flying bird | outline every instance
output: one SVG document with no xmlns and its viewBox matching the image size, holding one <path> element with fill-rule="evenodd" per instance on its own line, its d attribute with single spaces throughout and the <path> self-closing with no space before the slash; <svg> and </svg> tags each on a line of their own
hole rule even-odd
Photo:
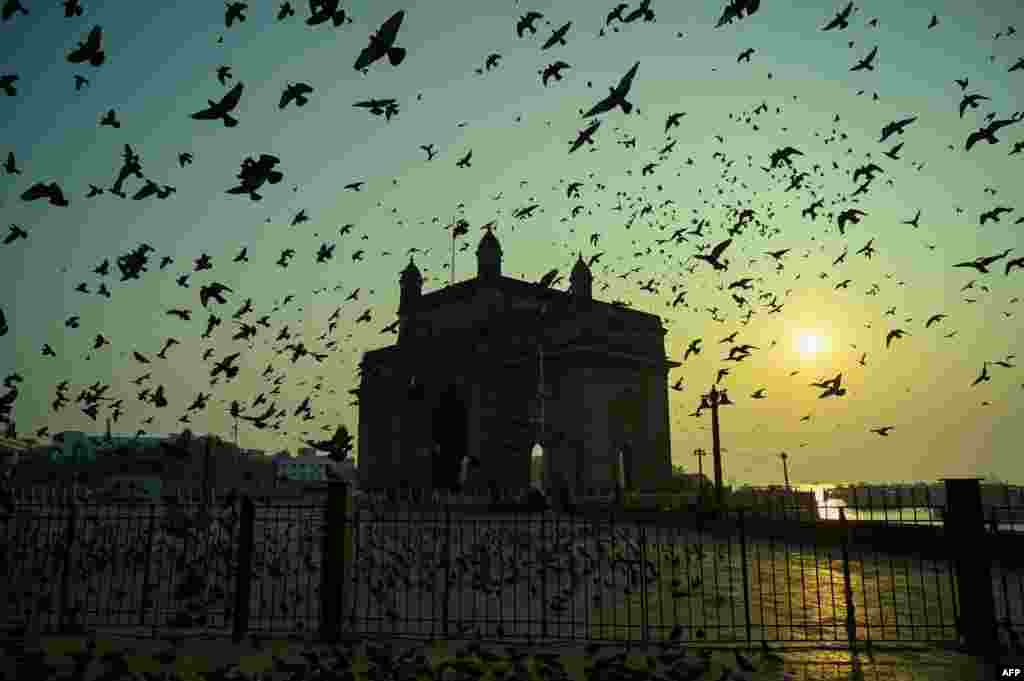
<svg viewBox="0 0 1024 681">
<path fill-rule="evenodd" d="M 917 120 L 917 116 L 913 116 L 902 120 L 891 122 L 883 126 L 879 143 L 884 142 L 887 138 L 893 134 L 903 134 L 905 128 L 912 123 Z"/>
<path fill-rule="evenodd" d="M 827 31 L 835 29 L 846 29 L 849 25 L 848 21 L 853 10 L 853 2 L 851 0 L 843 9 L 839 11 L 833 19 L 820 30 Z"/>
<path fill-rule="evenodd" d="M 1008 119 L 1004 119 L 994 120 L 987 125 L 969 134 L 965 144 L 965 151 L 969 151 L 977 142 L 984 140 L 993 145 L 999 141 L 994 133 L 1004 127 L 1019 122 L 1024 118 L 1024 112 L 1018 112 Z"/>
<path fill-rule="evenodd" d="M 850 68 L 850 71 L 869 70 L 874 70 L 873 62 L 878 53 L 878 48 L 876 45 L 865 57 L 857 62 L 854 66 Z"/>
<path fill-rule="evenodd" d="M 969 95 L 965 95 L 962 99 L 959 105 L 959 114 L 962 119 L 965 112 L 968 107 L 974 109 L 978 108 L 980 101 L 990 99 L 989 97 L 979 94 L 973 94 Z"/>
<path fill-rule="evenodd" d="M 242 22 L 246 21 L 246 17 L 242 12 L 248 8 L 247 3 L 239 2 L 226 2 L 225 19 L 225 24 L 227 28 L 231 27 L 235 20 Z"/>
<path fill-rule="evenodd" d="M 369 46 L 362 50 L 354 65 L 355 70 L 364 71 L 372 64 L 386 55 L 392 66 L 399 66 L 406 57 L 406 49 L 394 46 L 395 39 L 404 17 L 404 11 L 398 11 L 385 22 L 376 33 L 371 35 Z"/>
<path fill-rule="evenodd" d="M 886 347 L 889 348 L 891 343 L 893 339 L 903 338 L 904 336 L 909 335 L 904 331 L 900 329 L 893 329 L 887 333 L 886 338 Z"/>
<path fill-rule="evenodd" d="M 28 202 L 44 198 L 48 199 L 49 203 L 54 206 L 67 207 L 69 203 L 64 196 L 60 187 L 55 181 L 48 184 L 40 182 L 33 185 L 20 196 L 22 200 Z"/>
<path fill-rule="evenodd" d="M 238 120 L 229 114 L 238 106 L 243 89 L 243 84 L 238 82 L 218 103 L 213 100 L 208 100 L 209 108 L 191 114 L 191 118 L 197 120 L 223 120 L 225 127 L 234 127 L 238 125 Z"/>
<path fill-rule="evenodd" d="M 602 120 L 596 119 L 586 128 L 579 131 L 576 139 L 571 144 L 569 153 L 572 153 L 581 147 L 585 143 L 590 144 L 594 144 L 593 135 L 600 126 Z"/>
<path fill-rule="evenodd" d="M 0 77 L 0 89 L 3 89 L 6 95 L 12 97 L 17 94 L 17 90 L 14 85 L 15 82 L 19 80 L 19 76 L 15 74 L 7 74 Z"/>
<path fill-rule="evenodd" d="M 6 174 L 21 174 L 21 170 L 16 166 L 16 161 L 13 152 L 9 152 L 6 160 L 3 165 Z"/>
<path fill-rule="evenodd" d="M 67 61 L 74 63 L 80 63 L 87 62 L 93 66 L 98 67 L 104 63 L 105 59 L 105 52 L 101 49 L 102 45 L 102 28 L 98 25 L 93 27 L 84 42 L 79 42 L 78 47 L 67 55 Z"/>
<path fill-rule="evenodd" d="M 581 117 L 588 118 L 611 110 L 618 106 L 622 109 L 623 113 L 628 114 L 632 111 L 634 105 L 625 99 L 629 92 L 634 78 L 638 70 L 639 62 L 636 62 L 632 68 L 625 74 L 617 85 L 609 88 L 610 94 L 605 98 L 599 102 Z"/>
<path fill-rule="evenodd" d="M 540 72 L 543 86 L 547 87 L 549 79 L 553 77 L 555 80 L 559 81 L 564 80 L 561 71 L 567 68 L 572 68 L 569 64 L 560 60 L 548 65 Z"/>
<path fill-rule="evenodd" d="M 287 85 L 279 101 L 279 109 L 283 110 L 291 100 L 295 102 L 296 106 L 303 107 L 309 100 L 305 95 L 309 94 L 313 92 L 313 88 L 307 84 L 299 82 L 294 84 Z"/>
<path fill-rule="evenodd" d="M 528 30 L 534 35 L 538 29 L 534 25 L 537 20 L 543 18 L 543 14 L 533 11 L 529 11 L 517 21 L 516 29 L 517 37 L 522 38 L 524 31 Z"/>
<path fill-rule="evenodd" d="M 881 436 L 888 436 L 889 432 L 894 429 L 894 426 L 883 426 L 879 427 L 870 429 L 869 431 L 877 434 Z"/>
<path fill-rule="evenodd" d="M 557 44 L 566 45 L 565 36 L 572 24 L 571 20 L 555 30 L 545 43 L 542 45 L 541 50 L 546 50 Z"/>
</svg>

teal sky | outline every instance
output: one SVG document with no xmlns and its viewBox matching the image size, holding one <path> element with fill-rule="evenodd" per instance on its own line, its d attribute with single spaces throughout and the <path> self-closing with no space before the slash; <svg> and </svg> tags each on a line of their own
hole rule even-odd
<svg viewBox="0 0 1024 681">
<path fill-rule="evenodd" d="M 21 175 L 0 173 L 2 221 L 26 229 L 29 238 L 0 247 L 0 305 L 11 329 L 0 341 L 0 371 L 24 376 L 14 411 L 19 431 L 103 430 L 107 402 L 94 424 L 73 400 L 84 387 L 100 380 L 125 401 L 118 431 L 173 432 L 198 392 L 213 393 L 207 409 L 190 417 L 193 431 L 230 433 L 227 405 L 273 388 L 261 372 L 270 363 L 285 378 L 274 400 L 289 413 L 279 432 L 241 427 L 242 446 L 292 450 L 338 423 L 357 426 L 350 394 L 362 352 L 394 342 L 379 330 L 396 318 L 399 273 L 414 246 L 430 292 L 448 282 L 448 224 L 459 215 L 473 225 L 456 260 L 456 280 L 474 275 L 478 226 L 497 219 L 506 274 L 536 281 L 552 267 L 567 275 L 576 254 L 606 253 L 594 269 L 594 296 L 661 315 L 667 325 L 666 352 L 677 361 L 694 337 L 704 349 L 669 375 L 685 389 L 670 391 L 673 461 L 695 470 L 694 448 L 710 448 L 710 415 L 689 416 L 721 367 L 734 406 L 722 409 L 725 478 L 740 483 L 781 483 L 780 452 L 788 452 L 792 482 L 888 481 L 982 474 L 1022 482 L 1024 378 L 1020 369 L 989 366 L 990 381 L 971 387 L 984 365 L 1021 351 L 1024 271 L 996 263 L 986 275 L 953 264 L 1022 247 L 1024 153 L 1009 155 L 1024 125 L 1003 128 L 997 144 L 963 145 L 991 111 L 1002 120 L 1024 109 L 1024 70 L 1007 71 L 1022 56 L 1024 14 L 1010 2 L 858 3 L 847 30 L 819 31 L 845 3 L 763 2 L 758 13 L 715 30 L 719 5 L 652 0 L 655 22 L 636 21 L 599 37 L 609 7 L 587 2 L 346 2 L 352 24 L 306 26 L 307 4 L 296 2 L 296 16 L 277 22 L 278 3 L 251 1 L 245 22 L 224 28 L 224 5 L 83 0 L 84 15 L 68 19 L 56 1 L 22 0 L 30 12 L 0 24 L 0 74 L 17 73 L 16 96 L 0 98 L 4 121 L 0 159 L 13 150 Z M 586 111 L 637 61 L 641 63 L 629 97 L 638 110 L 605 113 L 593 146 L 567 154 Z M 90 183 L 110 188 L 127 142 L 140 155 L 144 176 L 177 189 L 167 200 L 130 198 L 143 181 L 125 181 L 129 198 L 85 197 Z M 364 75 L 351 67 L 370 35 L 399 8 L 407 12 L 396 43 L 409 51 L 400 67 L 379 61 Z M 245 156 L 278 155 L 284 182 L 263 188 L 260 203 L 227 193 Z M 189 117 L 238 82 L 245 83 L 235 129 Z M 756 219 L 733 239 L 724 274 L 691 257 L 701 243 L 713 248 L 747 207 Z M 209 312 L 199 305 L 199 286 L 215 280 L 235 290 L 214 312 L 225 321 L 208 341 L 201 339 Z M 96 24 L 103 26 L 106 64 L 70 64 L 65 56 Z M 115 260 L 143 242 L 156 249 L 142 278 L 120 283 Z M 253 344 L 233 340 L 232 313 L 251 296 L 249 323 L 269 313 Z M 792 170 L 763 171 L 773 150 L 795 146 L 794 170 L 809 173 L 802 188 L 786 191 Z M 19 198 L 33 183 L 57 181 L 71 203 L 65 208 Z M 163 410 L 139 401 L 132 380 L 150 370 L 171 404 Z M 209 387 L 212 360 L 241 350 L 237 380 Z M 277 109 L 283 88 L 298 80 L 315 88 L 306 107 Z M 401 110 L 390 122 L 351 105 L 368 98 L 395 98 Z M 865 194 L 854 198 L 853 170 L 872 161 L 882 167 Z M 824 399 L 808 383 L 841 373 L 846 396 Z M 737 330 L 736 342 L 758 346 L 744 362 L 723 362 L 730 346 L 718 341 Z M 298 339 L 328 360 L 291 359 L 273 351 Z M 967 91 L 991 98 L 958 117 L 961 89 L 952 79 L 969 78 Z M 516 21 L 527 9 L 543 13 L 536 35 L 515 36 Z M 538 71 L 556 59 L 568 62 L 563 81 L 542 86 Z M 878 143 L 883 124 L 917 115 L 903 135 Z M 754 279 L 744 308 L 723 287 L 743 277 Z M 834 217 L 848 207 L 868 214 L 840 236 Z M 554 28 L 572 20 L 566 46 L 539 49 Z M 705 219 L 704 237 L 657 243 Z M 70 405 L 51 411 L 57 383 L 67 379 Z M 876 70 L 848 70 L 877 44 Z M 997 206 L 1015 209 L 981 227 L 978 215 Z M 337 243 L 332 261 L 314 262 L 322 242 Z M 312 393 L 312 421 L 290 415 Z M 791 248 L 779 272 L 764 251 Z M 819 353 L 798 351 L 800 337 L 817 335 Z M 115 108 L 121 129 L 97 125 L 109 108 Z M 514 210 L 535 202 L 541 206 L 529 219 L 513 219 Z M 155 357 L 168 336 L 182 341 L 162 361 Z M 800 212 L 818 198 L 825 202 L 814 222 Z M 232 67 L 233 79 L 221 86 L 214 73 L 221 64 Z M 287 269 L 274 264 L 285 247 L 297 251 Z M 192 272 L 202 252 L 212 257 L 213 270 Z M 477 75 L 491 52 L 502 55 L 496 68 Z M 674 286 L 686 291 L 686 306 L 671 307 Z M 107 257 L 113 272 L 103 279 L 91 271 Z M 896 327 L 909 333 L 885 348 L 886 333 Z M 678 127 L 664 133 L 671 112 L 686 112 Z M 882 155 L 897 142 L 905 142 L 899 161 Z M 871 260 L 855 253 L 871 238 L 876 252 Z M 189 322 L 165 314 L 171 308 L 191 309 Z M 337 330 L 318 341 L 339 306 Z M 583 182 L 578 199 L 565 196 L 571 181 Z M 439 151 L 430 163 L 418 145 L 430 143 Z M 63 320 L 76 313 L 82 327 L 66 330 Z M 149 367 L 132 360 L 132 350 L 152 358 Z M 250 264 L 230 262 L 246 245 Z M 949 316 L 926 329 L 925 320 L 938 312 Z M 755 48 L 749 64 L 736 61 L 745 48 Z M 179 168 L 181 152 L 191 152 L 195 163 Z M 773 294 L 783 309 L 771 314 L 766 303 Z M 919 228 L 901 224 L 921 209 Z M 472 148 L 472 168 L 455 165 Z M 342 189 L 353 181 L 366 182 L 360 193 Z M 91 350 L 97 332 L 111 345 Z M 300 208 L 310 221 L 289 226 Z M 273 341 L 286 324 L 292 340 Z M 91 81 L 76 93 L 76 73 Z M 112 298 L 94 294 L 104 280 Z M 887 438 L 869 430 L 894 425 Z M 174 281 L 190 271 L 189 289 Z M 46 342 L 58 357 L 40 356 Z M 656 294 L 639 288 L 653 278 Z M 354 322 L 369 308 L 371 323 Z M 636 136 L 635 150 L 618 142 Z M 766 400 L 748 397 L 763 386 Z M 848 246 L 845 263 L 831 263 Z"/>
</svg>

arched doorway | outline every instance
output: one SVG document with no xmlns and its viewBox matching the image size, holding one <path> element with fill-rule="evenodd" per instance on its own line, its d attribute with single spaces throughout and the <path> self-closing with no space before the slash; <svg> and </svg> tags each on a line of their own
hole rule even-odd
<svg viewBox="0 0 1024 681">
<path fill-rule="evenodd" d="M 432 439 L 440 447 L 433 455 L 433 484 L 435 488 L 452 490 L 456 489 L 462 458 L 467 452 L 467 434 L 468 418 L 466 404 L 460 397 L 454 385 L 449 385 L 441 394 L 432 414 Z"/>
<path fill-rule="evenodd" d="M 608 422 L 613 468 L 612 480 L 629 490 L 635 485 L 634 452 L 638 436 L 642 433 L 642 406 L 639 393 L 633 389 L 625 389 L 608 403 Z"/>
</svg>

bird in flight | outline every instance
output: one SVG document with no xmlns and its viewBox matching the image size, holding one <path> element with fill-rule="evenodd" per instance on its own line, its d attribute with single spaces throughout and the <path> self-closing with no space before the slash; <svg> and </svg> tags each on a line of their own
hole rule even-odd
<svg viewBox="0 0 1024 681">
<path fill-rule="evenodd" d="M 880 143 L 885 141 L 890 136 L 895 133 L 902 134 L 905 128 L 912 123 L 917 120 L 917 116 L 912 117 L 888 123 L 883 127 L 879 141 Z"/>
<path fill-rule="evenodd" d="M 929 328 L 933 324 L 938 322 L 947 317 L 947 315 L 941 313 L 937 313 L 929 317 L 925 324 L 925 328 Z"/>
<path fill-rule="evenodd" d="M 981 372 L 978 377 L 972 382 L 971 386 L 973 387 L 984 381 L 990 381 L 990 376 L 987 371 L 988 362 L 984 362 Z"/>
<path fill-rule="evenodd" d="M 47 184 L 40 182 L 33 185 L 20 196 L 22 200 L 28 202 L 44 198 L 48 199 L 51 205 L 62 207 L 67 207 L 69 203 L 64 196 L 60 186 L 55 182 Z"/>
<path fill-rule="evenodd" d="M 887 333 L 886 338 L 886 346 L 888 349 L 893 339 L 902 338 L 906 335 L 910 335 L 904 331 L 900 329 L 893 329 Z"/>
<path fill-rule="evenodd" d="M 14 84 L 19 78 L 19 76 L 15 74 L 9 74 L 0 76 L 0 86 L 4 91 L 6 95 L 12 97 L 16 95 L 17 91 Z"/>
<path fill-rule="evenodd" d="M 241 171 L 236 177 L 241 180 L 241 184 L 228 190 L 227 193 L 236 194 L 248 194 L 253 201 L 258 201 L 263 197 L 254 191 L 261 187 L 264 183 L 277 184 L 283 179 L 283 173 L 272 169 L 281 161 L 277 157 L 267 154 L 261 154 L 258 161 L 248 157 L 241 163 Z"/>
<path fill-rule="evenodd" d="M 9 234 L 4 238 L 3 243 L 4 245 L 8 245 L 19 239 L 27 239 L 28 233 L 17 225 L 12 223 L 9 227 Z"/>
<path fill-rule="evenodd" d="M 981 213 L 979 219 L 980 225 L 984 225 L 988 219 L 998 223 L 1000 222 L 999 215 L 1003 213 L 1013 212 L 1013 208 L 1000 206 L 997 206 L 992 209 Z"/>
<path fill-rule="evenodd" d="M 560 81 L 564 79 L 561 73 L 562 69 L 571 68 L 569 64 L 560 60 L 548 65 L 540 72 L 543 86 L 546 87 L 550 78 L 555 78 L 555 80 Z"/>
<path fill-rule="evenodd" d="M 568 31 L 571 27 L 573 21 L 570 21 L 556 29 L 546 42 L 542 45 L 541 50 L 546 50 L 557 44 L 566 45 L 565 36 Z"/>
<path fill-rule="evenodd" d="M 305 95 L 309 94 L 313 92 L 313 88 L 307 84 L 299 82 L 294 84 L 288 84 L 283 92 L 279 102 L 279 109 L 282 110 L 293 100 L 297 106 L 302 107 L 309 101 Z"/>
<path fill-rule="evenodd" d="M 820 30 L 825 31 L 837 29 L 842 30 L 848 28 L 849 24 L 848 21 L 853 11 L 853 2 L 851 0 L 843 9 L 839 11 L 833 19 Z"/>
<path fill-rule="evenodd" d="M 197 120 L 223 120 L 225 127 L 234 127 L 238 125 L 238 120 L 229 114 L 238 106 L 243 89 L 243 84 L 238 82 L 218 103 L 208 99 L 209 108 L 191 114 L 191 118 Z"/>
<path fill-rule="evenodd" d="M 121 123 L 116 118 L 116 113 L 114 109 L 109 109 L 100 120 L 100 126 L 108 126 L 116 128 L 121 128 Z"/>
<path fill-rule="evenodd" d="M 102 28 L 98 25 L 93 27 L 84 42 L 79 42 L 78 47 L 67 55 L 67 60 L 72 63 L 80 63 L 87 62 L 93 66 L 98 67 L 104 63 L 105 59 L 105 53 L 102 49 Z"/>
<path fill-rule="evenodd" d="M 732 239 L 730 238 L 716 245 L 712 250 L 711 255 L 699 254 L 695 254 L 693 257 L 704 261 L 712 265 L 715 270 L 725 271 L 728 267 L 729 261 L 719 261 L 722 254 L 731 243 Z"/>
<path fill-rule="evenodd" d="M 999 141 L 994 133 L 1004 127 L 1019 122 L 1024 118 L 1024 112 L 1017 112 L 1008 119 L 1004 119 L 994 120 L 985 126 L 969 134 L 965 144 L 965 151 L 969 151 L 977 142 L 984 140 L 993 145 Z"/>
<path fill-rule="evenodd" d="M 756 50 L 753 48 L 748 48 L 740 52 L 737 58 L 737 63 L 744 61 L 750 64 L 751 57 Z"/>
<path fill-rule="evenodd" d="M 850 71 L 869 70 L 874 70 L 874 66 L 873 62 L 878 53 L 878 48 L 876 45 L 865 57 L 857 62 L 854 66 L 850 68 Z"/>
<path fill-rule="evenodd" d="M 295 11 L 287 0 L 281 6 L 277 15 L 277 20 L 281 21 L 288 17 L 295 15 Z"/>
<path fill-rule="evenodd" d="M 534 24 L 539 19 L 543 18 L 543 14 L 533 11 L 529 11 L 518 20 L 516 27 L 517 37 L 522 38 L 524 31 L 529 30 L 532 34 L 536 34 L 537 29 Z"/>
<path fill-rule="evenodd" d="M 628 114 L 632 111 L 633 105 L 625 99 L 629 92 L 634 78 L 638 70 L 639 62 L 636 62 L 632 68 L 625 74 L 617 85 L 609 88 L 610 94 L 605 98 L 599 102 L 587 112 L 583 114 L 582 118 L 588 118 L 598 114 L 610 111 L 617 106 L 621 108 L 624 114 Z"/>
<path fill-rule="evenodd" d="M 699 338 L 691 341 L 688 346 L 684 353 L 683 360 L 685 361 L 691 354 L 696 355 L 700 354 L 701 351 L 700 344 L 703 340 Z"/>
<path fill-rule="evenodd" d="M 870 429 L 869 431 L 877 434 L 881 436 L 888 436 L 889 432 L 894 429 L 894 426 L 883 426 L 879 427 Z"/>
<path fill-rule="evenodd" d="M 369 110 L 372 115 L 385 115 L 387 121 L 391 119 L 390 118 L 398 113 L 398 108 L 396 100 L 392 99 L 372 99 L 355 103 L 353 107 L 365 108 Z"/>
<path fill-rule="evenodd" d="M 465 156 L 460 159 L 457 163 L 457 167 L 464 168 L 469 168 L 471 165 L 472 150 L 470 149 Z"/>
<path fill-rule="evenodd" d="M 1010 248 L 1005 250 L 1002 254 L 990 256 L 978 256 L 975 260 L 958 263 L 952 267 L 972 267 L 982 273 L 989 273 L 988 266 L 1006 257 L 1013 249 Z"/>
<path fill-rule="evenodd" d="M 1011 259 L 1006 262 L 1004 274 L 1008 275 L 1010 271 L 1014 266 L 1020 269 L 1024 269 L 1024 257 L 1018 257 L 1020 258 Z"/>
<path fill-rule="evenodd" d="M 600 127 L 601 121 L 600 119 L 596 119 L 586 128 L 579 131 L 576 139 L 571 144 L 569 153 L 573 153 L 585 143 L 592 145 L 594 143 L 593 136 L 597 129 Z"/>
<path fill-rule="evenodd" d="M 248 8 L 247 3 L 239 2 L 226 2 L 225 19 L 225 24 L 227 28 L 231 27 L 235 20 L 242 22 L 246 21 L 246 17 L 242 12 Z"/>
<path fill-rule="evenodd" d="M 3 165 L 4 170 L 8 174 L 21 174 L 21 170 L 16 166 L 16 161 L 13 152 L 9 152 L 6 160 Z"/>
<path fill-rule="evenodd" d="M 369 66 L 386 55 L 392 66 L 399 66 L 406 57 L 406 49 L 394 46 L 395 39 L 404 17 L 404 11 L 398 11 L 387 20 L 376 33 L 371 35 L 369 45 L 362 50 L 354 65 L 354 69 L 365 72 Z"/>
<path fill-rule="evenodd" d="M 340 0 L 310 0 L 310 6 L 311 16 L 304 22 L 309 26 L 317 26 L 330 20 L 336 28 L 346 22 L 351 23 L 352 19 L 346 15 L 345 9 L 339 8 Z M 281 12 L 277 17 L 281 19 Z"/>
<path fill-rule="evenodd" d="M 959 114 L 962 119 L 965 112 L 968 107 L 975 109 L 979 107 L 979 102 L 983 100 L 989 100 L 989 97 L 979 94 L 973 94 L 969 95 L 965 95 L 962 99 L 959 105 Z"/>
<path fill-rule="evenodd" d="M 922 210 L 918 209 L 913 219 L 909 220 L 901 221 L 901 224 L 905 224 L 913 226 L 915 228 L 919 228 L 919 219 L 921 215 L 921 211 Z"/>
<path fill-rule="evenodd" d="M 858 209 L 852 208 L 841 211 L 837 217 L 837 224 L 841 234 L 845 234 L 845 227 L 848 222 L 859 225 L 861 216 L 867 215 L 865 211 Z"/>
</svg>

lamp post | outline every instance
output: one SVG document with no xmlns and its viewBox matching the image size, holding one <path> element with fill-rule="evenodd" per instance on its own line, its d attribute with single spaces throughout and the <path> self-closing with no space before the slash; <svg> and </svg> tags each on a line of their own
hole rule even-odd
<svg viewBox="0 0 1024 681">
<path fill-rule="evenodd" d="M 723 504 L 722 468 L 718 410 L 719 406 L 735 404 L 728 399 L 726 388 L 719 391 L 714 384 L 708 393 L 701 396 L 701 401 L 698 411 L 705 408 L 710 408 L 712 413 L 713 458 L 715 481 L 715 507 L 720 510 Z"/>
<path fill-rule="evenodd" d="M 779 456 L 781 459 L 783 464 L 784 478 L 784 486 L 786 491 L 789 492 L 790 488 L 789 480 L 788 475 L 788 466 L 787 462 L 788 458 L 788 454 L 786 452 L 782 452 Z"/>
<path fill-rule="evenodd" d="M 697 448 L 694 450 L 694 454 L 698 459 L 698 473 L 699 495 L 701 506 L 704 507 L 705 495 L 705 491 L 702 461 L 707 452 L 702 448 Z"/>
</svg>

